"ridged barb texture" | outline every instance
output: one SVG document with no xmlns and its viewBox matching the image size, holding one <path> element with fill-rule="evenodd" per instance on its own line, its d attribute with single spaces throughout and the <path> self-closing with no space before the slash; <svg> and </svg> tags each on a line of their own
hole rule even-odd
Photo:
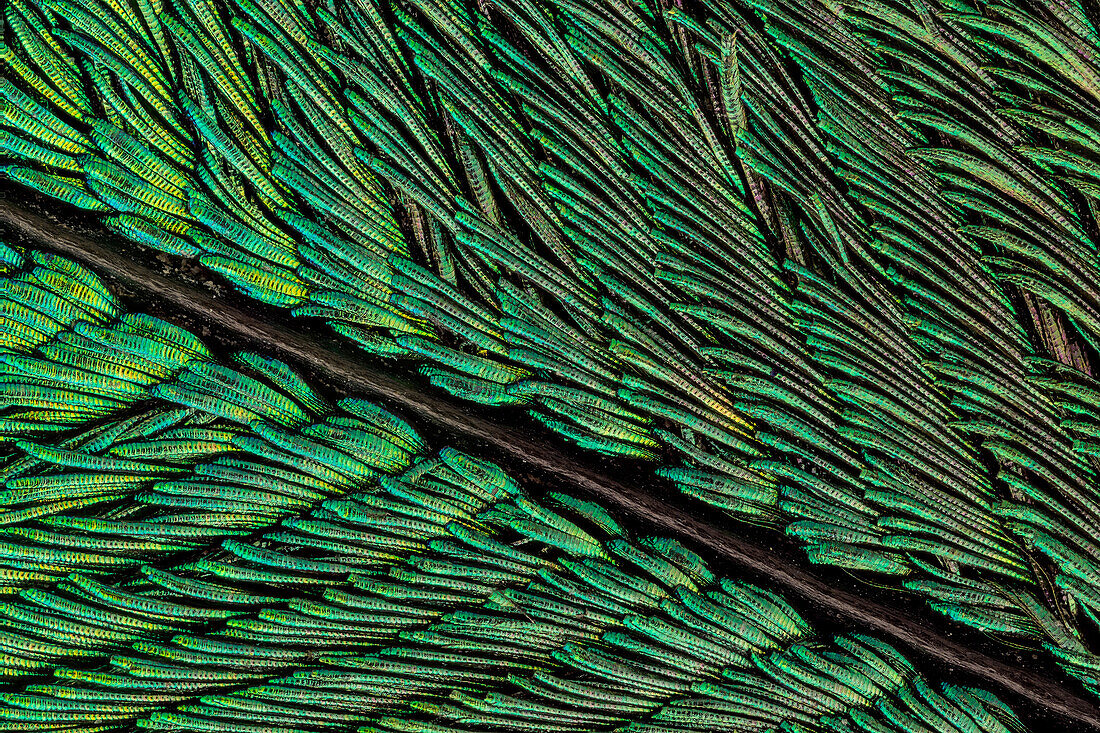
<svg viewBox="0 0 1100 733">
<path fill-rule="evenodd" d="M 1100 587 L 1100 386 L 1093 374 L 1100 334 L 1097 201 L 1100 187 L 1100 72 L 1095 8 L 1084 2 L 929 0 L 610 0 L 330 0 L 7 0 L 0 58 L 0 168 L 7 179 L 92 213 L 136 244 L 193 261 L 291 318 L 323 322 L 371 355 L 413 365 L 437 388 L 481 405 L 515 405 L 580 449 L 626 457 L 670 480 L 687 496 L 799 539 L 809 558 L 915 595 L 953 621 L 1048 653 L 1092 694 L 1098 694 Z M 294 395 L 300 380 L 254 356 L 238 370 L 214 363 L 201 344 L 145 317 L 121 314 L 88 274 L 13 250 L 6 304 L 5 423 L 25 461 L 85 470 L 125 466 L 132 476 L 163 448 L 149 435 L 117 456 L 88 458 L 68 443 L 87 420 L 116 440 L 105 420 L 154 399 L 196 412 L 151 423 L 191 451 L 207 440 L 323 465 L 316 480 L 347 482 L 349 470 L 391 474 L 336 437 L 353 414 L 321 415 Z M 320 499 L 308 493 L 253 511 L 256 495 L 226 490 L 217 504 L 251 534 Z M 186 517 L 209 511 L 181 465 L 156 478 L 174 489 L 133 494 Z M 20 570 L 54 579 L 63 572 L 31 553 Z M 140 356 L 139 362 L 88 362 L 100 347 Z M 190 423 L 199 413 L 246 427 L 248 434 Z M 58 489 L 56 500 L 92 510 L 99 500 Z M 586 542 L 557 527 L 556 540 L 582 554 Z M 65 283 L 37 282 L 39 269 Z M 101 496 L 132 496 L 116 485 Z"/>
</svg>

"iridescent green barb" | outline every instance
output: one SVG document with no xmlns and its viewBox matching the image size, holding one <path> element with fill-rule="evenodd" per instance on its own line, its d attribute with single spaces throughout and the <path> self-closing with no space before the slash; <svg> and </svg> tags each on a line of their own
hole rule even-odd
<svg viewBox="0 0 1100 733">
<path fill-rule="evenodd" d="M 1100 333 L 1097 200 L 1100 190 L 1100 76 L 1096 20 L 1088 4 L 951 0 L 731 1 L 340 0 L 320 6 L 286 1 L 12 0 L 5 5 L 0 90 L 0 158 L 8 179 L 92 212 L 136 243 L 197 261 L 264 303 L 323 321 L 373 355 L 408 360 L 435 386 L 482 405 L 522 405 L 537 420 L 583 448 L 645 461 L 685 494 L 800 539 L 811 561 L 889 577 L 956 622 L 1047 649 L 1095 694 L 1100 613 L 1100 498 L 1097 494 L 1100 391 L 1093 374 Z M 11 356 L 4 356 L 8 430 L 27 431 L 26 460 L 68 462 L 74 470 L 129 465 L 204 441 L 325 466 L 314 478 L 332 482 L 359 468 L 320 404 L 300 397 L 279 369 L 248 362 L 240 372 L 211 366 L 166 324 L 112 314 L 81 294 L 56 314 L 40 311 L 40 291 L 65 292 L 26 273 L 10 278 Z M 38 438 L 149 398 L 162 399 L 242 425 L 263 420 L 256 433 L 227 435 L 188 424 L 174 446 L 138 443 L 117 456 L 90 458 Z M 88 373 L 88 352 L 110 349 L 114 373 Z M 245 517 L 248 498 L 227 493 L 220 501 Z"/>
<path fill-rule="evenodd" d="M 282 362 L 241 353 L 234 368 L 216 361 L 190 333 L 144 316 L 122 313 L 94 275 L 64 260 L 6 250 L 7 286 L 64 272 L 71 277 L 36 297 L 34 310 L 55 320 L 35 341 L 6 341 L 7 364 L 39 363 L 39 372 L 4 370 L 10 384 L 28 384 L 49 365 L 65 371 L 70 353 L 50 349 L 98 321 L 103 335 L 119 324 L 143 324 L 144 329 L 101 361 L 106 372 L 125 362 L 137 374 L 159 348 L 148 334 L 168 334 L 190 358 L 167 367 L 115 404 L 65 418 L 66 437 L 59 437 L 49 408 L 28 416 L 30 398 L 14 393 L 6 402 L 27 434 L 0 468 L 3 483 L 0 542 L 2 671 L 9 683 L 0 695 L 0 719 L 9 730 L 338 731 L 691 731 L 796 730 L 1013 733 L 1024 728 L 1005 705 L 982 689 L 928 683 L 896 649 L 863 634 L 823 635 L 783 598 L 765 589 L 715 575 L 699 555 L 671 538 L 633 538 L 600 506 L 557 493 L 538 501 L 497 466 L 450 448 L 431 452 L 412 427 L 380 407 L 352 398 L 330 404 Z M 70 381 L 70 396 L 115 394 L 122 379 L 97 383 L 87 377 Z M 83 291 L 99 292 L 101 309 L 72 314 L 69 297 Z M 1 307 L 16 313 L 22 293 L 8 286 Z"/>
</svg>

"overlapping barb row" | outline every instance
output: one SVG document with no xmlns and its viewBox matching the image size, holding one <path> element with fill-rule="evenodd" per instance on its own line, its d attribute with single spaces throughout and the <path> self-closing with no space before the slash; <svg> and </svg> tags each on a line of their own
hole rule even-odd
<svg viewBox="0 0 1100 733">
<path fill-rule="evenodd" d="M 135 241 L 198 260 L 259 300 L 327 321 L 370 353 L 415 359 L 434 384 L 477 403 L 519 405 L 568 439 L 595 450 L 650 459 L 685 492 L 749 520 L 774 524 L 804 541 L 812 561 L 898 576 L 897 581 L 961 623 L 1047 646 L 1070 672 L 1096 691 L 1100 508 L 1095 489 L 1100 389 L 1089 371 L 1100 323 L 1095 254 L 1098 144 L 1096 30 L 1083 4 L 930 0 L 809 2 L 577 3 L 570 0 L 263 2 L 10 0 L 5 6 L 3 135 L 7 177 L 93 211 Z"/>
<path fill-rule="evenodd" d="M 775 592 L 715 575 L 698 555 L 672 539 L 631 537 L 601 506 L 554 492 L 538 502 L 497 466 L 454 450 L 430 451 L 410 425 L 380 407 L 351 397 L 331 404 L 282 362 L 244 352 L 222 365 L 191 333 L 157 318 L 122 311 L 94 274 L 63 258 L 0 247 L 3 266 L 0 339 L 6 434 L 27 429 L 0 468 L 0 647 L 0 730 L 351 731 L 442 733 L 465 731 L 785 731 L 1007 733 L 1024 729 L 1009 709 L 988 692 L 947 683 L 933 686 L 894 648 L 862 634 L 825 637 Z"/>
</svg>

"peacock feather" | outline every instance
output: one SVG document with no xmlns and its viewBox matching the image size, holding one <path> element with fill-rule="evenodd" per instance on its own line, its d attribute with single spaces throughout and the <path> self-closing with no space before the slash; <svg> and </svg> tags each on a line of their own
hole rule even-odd
<svg viewBox="0 0 1100 733">
<path fill-rule="evenodd" d="M 4 343 L 6 429 L 15 451 L 0 468 L 5 487 L 0 497 L 1 673 L 14 691 L 0 693 L 0 723 L 9 730 L 309 731 L 620 730 L 639 731 L 858 730 L 1010 733 L 1024 728 L 1003 703 L 983 689 L 927 682 L 904 656 L 883 641 L 858 633 L 831 635 L 815 630 L 780 594 L 714 574 L 699 555 L 673 538 L 631 536 L 605 508 L 555 491 L 538 501 L 498 466 L 450 448 L 431 450 L 410 424 L 375 404 L 351 397 L 330 404 L 284 363 L 252 353 L 235 354 L 232 367 L 219 362 L 187 331 L 143 314 L 125 313 L 92 273 L 65 259 L 9 250 L 3 312 L 31 310 L 52 322 L 31 336 Z M 96 309 L 73 314 L 72 296 L 86 290 L 100 294 Z M 98 354 L 97 362 L 75 367 L 78 347 Z M 16 286 L 34 282 L 33 295 Z"/>
<path fill-rule="evenodd" d="M 1049 655 L 1078 687 L 1100 696 L 1100 313 L 1100 71 L 1096 8 L 1079 0 L 605 0 L 5 0 L 0 59 L 0 169 L 10 181 L 89 212 L 134 245 L 195 262 L 304 331 L 322 323 L 392 371 L 417 370 L 432 387 L 479 406 L 516 406 L 580 451 L 611 455 L 736 521 L 766 526 L 798 540 L 809 560 L 916 597 L 952 622 Z M 494 464 L 448 449 L 433 454 L 406 421 L 354 396 L 333 397 L 268 355 L 218 355 L 181 326 L 125 310 L 92 271 L 58 256 L 6 246 L 0 306 L 0 435 L 7 437 L 0 586 L 9 591 L 3 666 L 14 679 L 0 727 L 199 730 L 573 730 L 994 731 L 1019 725 L 991 693 L 926 678 L 889 645 L 857 632 L 819 633 L 777 592 L 716 576 L 706 559 L 670 538 L 647 539 L 587 499 L 525 489 Z"/>
</svg>

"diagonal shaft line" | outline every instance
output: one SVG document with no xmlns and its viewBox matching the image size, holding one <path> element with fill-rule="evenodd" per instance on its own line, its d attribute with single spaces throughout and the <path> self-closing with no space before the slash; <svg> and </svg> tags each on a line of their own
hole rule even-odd
<svg viewBox="0 0 1100 733">
<path fill-rule="evenodd" d="M 345 354 L 318 344 L 279 323 L 279 318 L 261 318 L 221 302 L 204 290 L 170 279 L 105 245 L 34 213 L 8 199 L 0 198 L 0 223 L 40 247 L 70 257 L 97 272 L 223 331 L 223 335 L 258 343 L 286 354 L 315 372 L 355 391 L 403 410 L 447 432 L 492 449 L 553 480 L 571 485 L 641 522 L 704 547 L 728 564 L 769 580 L 775 588 L 833 616 L 861 632 L 871 632 L 955 670 L 971 675 L 1025 701 L 1051 718 L 1060 719 L 1062 730 L 1085 729 L 1100 731 L 1100 706 L 1051 678 L 982 653 L 950 639 L 915 619 L 912 613 L 837 588 L 781 557 L 778 553 L 703 520 L 636 487 L 578 464 L 546 441 L 529 437 L 449 398 L 428 393 Z"/>
</svg>

